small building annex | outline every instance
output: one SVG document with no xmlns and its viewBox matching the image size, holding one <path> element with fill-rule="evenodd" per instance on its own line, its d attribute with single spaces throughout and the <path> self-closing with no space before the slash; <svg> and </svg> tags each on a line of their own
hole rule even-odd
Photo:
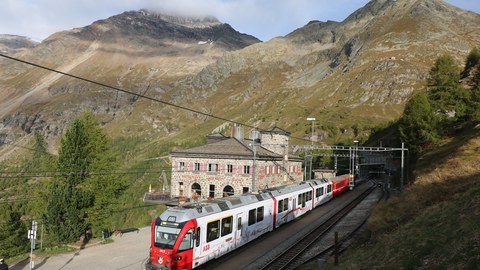
<svg viewBox="0 0 480 270">
<path fill-rule="evenodd" d="M 171 196 L 178 197 L 199 198 L 204 199 L 236 195 L 271 187 L 279 186 L 301 182 L 303 178 L 302 169 L 302 158 L 288 154 L 288 141 L 290 134 L 282 129 L 275 127 L 268 130 L 264 130 L 256 133 L 249 139 L 243 139 L 243 133 L 236 128 L 232 138 L 219 134 L 207 136 L 207 144 L 189 149 L 171 151 L 172 168 L 171 185 Z"/>
</svg>

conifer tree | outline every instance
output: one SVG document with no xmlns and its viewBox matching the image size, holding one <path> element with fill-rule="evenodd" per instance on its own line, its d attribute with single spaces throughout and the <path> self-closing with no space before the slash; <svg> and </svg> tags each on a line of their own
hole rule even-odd
<svg viewBox="0 0 480 270">
<path fill-rule="evenodd" d="M 469 83 L 471 87 L 470 95 L 467 112 L 470 120 L 472 120 L 475 122 L 480 122 L 480 48 L 474 48 L 469 54 L 466 61 L 465 68 L 463 72 L 463 78 L 469 77 Z"/>
<path fill-rule="evenodd" d="M 69 127 L 61 141 L 59 152 L 58 165 L 57 169 L 62 177 L 56 178 L 50 188 L 50 191 L 45 218 L 48 232 L 60 243 L 76 241 L 87 228 L 86 213 L 86 208 L 90 206 L 92 201 L 92 196 L 82 189 L 82 184 L 89 175 L 89 166 L 92 160 L 88 147 L 89 143 L 86 129 L 84 123 L 78 119 L 75 119 L 72 125 Z"/>
<path fill-rule="evenodd" d="M 426 93 L 424 92 L 419 92 L 410 99 L 405 108 L 403 116 L 399 121 L 399 125 L 398 129 L 402 140 L 413 155 L 418 154 L 421 150 L 421 144 L 429 141 L 433 141 L 438 137 L 437 128 L 438 120 L 433 110 Z"/>
<path fill-rule="evenodd" d="M 62 176 L 58 183 L 52 185 L 47 217 L 50 224 L 51 232 L 63 230 L 58 236 L 58 241 L 63 242 L 72 241 L 79 237 L 88 228 L 92 228 L 96 236 L 101 235 L 101 231 L 110 228 L 111 214 L 116 208 L 117 199 L 126 187 L 125 182 L 122 177 L 111 173 L 117 164 L 116 158 L 112 153 L 109 139 L 102 130 L 98 121 L 92 111 L 86 111 L 76 119 L 67 131 L 61 142 L 59 153 L 58 169 Z"/>
<path fill-rule="evenodd" d="M 0 204 L 0 258 L 9 258 L 28 251 L 29 243 L 27 236 L 28 230 L 26 225 L 22 222 L 20 213 L 14 210 L 12 206 L 7 204 Z"/>
<path fill-rule="evenodd" d="M 460 85 L 460 71 L 453 58 L 447 54 L 438 58 L 430 71 L 428 80 L 429 92 L 429 97 L 431 104 L 435 111 L 441 113 L 444 119 L 451 119 L 455 120 L 466 115 L 467 111 L 466 103 L 467 103 L 469 96 L 467 91 Z"/>
<path fill-rule="evenodd" d="M 472 69 L 480 63 L 480 48 L 476 48 L 478 47 L 474 48 L 473 48 L 467 57 L 465 66 L 464 70 L 462 74 L 462 78 L 465 78 L 469 76 Z"/>
</svg>

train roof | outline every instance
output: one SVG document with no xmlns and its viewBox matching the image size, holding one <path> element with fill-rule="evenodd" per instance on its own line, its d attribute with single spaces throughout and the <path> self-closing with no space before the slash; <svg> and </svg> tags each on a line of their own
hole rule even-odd
<svg viewBox="0 0 480 270">
<path fill-rule="evenodd" d="M 339 175 L 341 176 L 337 176 L 333 178 L 328 179 L 333 182 L 338 182 L 346 180 L 347 177 L 347 180 L 349 176 L 347 175 Z"/>
<path fill-rule="evenodd" d="M 305 182 L 301 182 L 301 183 L 297 185 L 283 186 L 271 188 L 264 190 L 263 191 L 263 192 L 267 192 L 272 194 L 274 196 L 280 196 L 280 195 L 289 193 L 304 189 L 310 187 L 310 185 L 309 184 Z"/>
<path fill-rule="evenodd" d="M 237 196 L 228 197 L 220 198 L 212 200 L 204 201 L 197 203 L 188 204 L 181 207 L 175 207 L 169 208 L 163 212 L 160 216 L 161 220 L 166 220 L 173 216 L 177 219 L 175 222 L 179 223 L 184 222 L 188 220 L 205 216 L 216 213 L 233 209 L 258 202 L 265 200 L 271 199 L 272 195 L 268 193 L 261 193 L 257 194 L 248 194 Z"/>
<path fill-rule="evenodd" d="M 204 201 L 197 203 L 188 204 L 181 206 L 169 208 L 160 215 L 161 220 L 175 219 L 175 222 L 179 223 L 209 215 L 248 205 L 265 200 L 271 199 L 274 196 L 279 196 L 311 187 L 311 185 L 316 186 L 333 182 L 337 182 L 345 179 L 346 176 L 340 176 L 330 179 L 321 179 L 309 180 L 296 185 L 291 185 L 275 187 L 262 190 L 257 194 L 253 194 L 251 193 L 238 196 L 227 197 Z"/>
</svg>

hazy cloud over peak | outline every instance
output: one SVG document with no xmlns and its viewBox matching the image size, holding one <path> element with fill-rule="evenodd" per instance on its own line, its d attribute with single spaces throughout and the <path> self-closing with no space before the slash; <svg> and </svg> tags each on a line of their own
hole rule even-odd
<svg viewBox="0 0 480 270">
<path fill-rule="evenodd" d="M 222 22 L 229 24 L 237 30 L 241 32 L 253 35 L 263 40 L 267 40 L 273 37 L 287 34 L 313 20 L 327 20 L 342 21 L 349 15 L 366 4 L 368 0 L 240 0 L 145 0 L 66 0 L 62 1 L 54 0 L 2 0 L 0 11 L 0 34 L 11 34 L 27 36 L 39 41 L 56 32 L 88 25 L 97 20 L 106 18 L 127 11 L 145 9 L 151 9 L 157 11 L 190 16 L 214 16 Z M 450 3 L 476 12 L 480 12 L 480 0 L 446 0 Z"/>
</svg>

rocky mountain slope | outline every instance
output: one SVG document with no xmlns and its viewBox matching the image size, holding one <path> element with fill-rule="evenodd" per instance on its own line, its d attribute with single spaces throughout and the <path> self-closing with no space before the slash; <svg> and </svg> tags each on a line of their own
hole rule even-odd
<svg viewBox="0 0 480 270">
<path fill-rule="evenodd" d="M 24 49 L 29 49 L 35 47 L 38 43 L 26 37 L 13 35 L 1 34 L 0 35 L 0 52 L 6 54 L 10 54 L 15 53 Z"/>
<path fill-rule="evenodd" d="M 128 12 L 103 20 L 97 21 L 87 27 L 75 29 L 54 34 L 32 49 L 15 54 L 15 57 L 124 89 L 162 99 L 175 85 L 177 81 L 196 74 L 203 68 L 217 60 L 227 51 L 236 50 L 260 41 L 253 37 L 239 32 L 213 18 L 188 18 L 168 16 L 143 10 L 136 12 Z M 16 131 L 19 135 L 38 130 L 48 137 L 54 137 L 60 134 L 68 123 L 79 112 L 88 107 L 100 115 L 105 123 L 112 121 L 119 114 L 132 114 L 138 100 L 135 96 L 123 95 L 108 89 L 6 59 L 0 59 L 1 72 L 0 87 L 5 94 L 0 97 L 0 116 L 3 121 L 3 129 Z M 122 116 L 120 122 L 131 121 Z"/>
<path fill-rule="evenodd" d="M 292 132 L 295 137 L 309 134 L 310 124 L 305 117 L 317 117 L 320 126 L 328 125 L 347 136 L 352 136 L 353 125 L 372 126 L 398 117 L 411 94 L 422 89 L 429 70 L 436 57 L 445 54 L 453 55 L 462 61 L 472 48 L 480 44 L 480 15 L 459 9 L 440 0 L 373 0 L 341 22 L 327 22 L 313 21 L 285 36 L 261 43 L 256 38 L 240 33 L 213 18 L 182 18 L 158 14 L 147 11 L 128 12 L 95 22 L 89 26 L 55 34 L 34 48 L 17 53 L 16 57 L 48 66 L 66 72 L 207 113 L 263 127 L 278 125 Z M 152 138 L 175 138 L 204 135 L 215 129 L 220 131 L 226 124 L 200 115 L 41 70 L 0 58 L 0 89 L 5 95 L 0 96 L 1 132 L 17 138 L 36 129 L 49 138 L 58 136 L 79 111 L 90 108 L 100 116 L 107 129 L 114 134 L 148 136 Z M 323 136 L 334 136 L 335 132 L 326 133 L 324 128 Z"/>
<path fill-rule="evenodd" d="M 200 72 L 192 82 L 193 88 L 202 92 L 206 100 L 223 99 L 224 107 L 236 107 L 241 111 L 249 107 L 253 120 L 267 119 L 280 122 L 288 129 L 301 119 L 311 116 L 340 125 L 377 123 L 395 118 L 402 112 L 405 103 L 415 90 L 421 90 L 434 59 L 443 54 L 455 55 L 461 62 L 480 39 L 480 15 L 464 11 L 439 0 L 374 0 L 340 23 L 314 21 L 284 37 L 260 44 L 255 44 L 240 51 L 232 52 Z M 228 89 L 236 89 L 225 98 Z M 310 124 L 303 120 L 306 129 Z"/>
</svg>

